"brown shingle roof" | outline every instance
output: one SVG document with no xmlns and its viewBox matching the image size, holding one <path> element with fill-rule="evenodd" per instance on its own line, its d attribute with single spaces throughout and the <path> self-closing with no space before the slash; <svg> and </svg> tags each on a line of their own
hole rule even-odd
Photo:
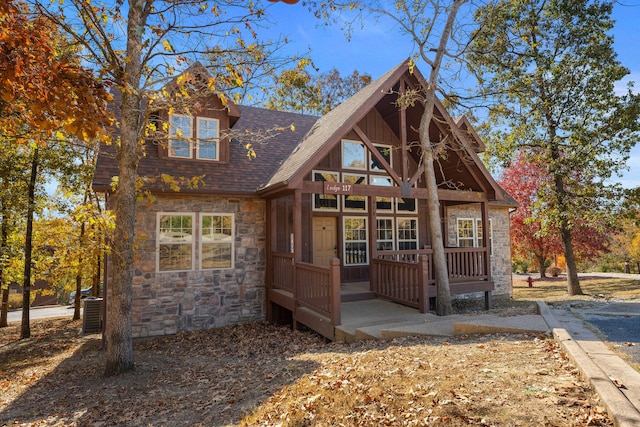
<svg viewBox="0 0 640 427">
<path fill-rule="evenodd" d="M 140 159 L 138 171 L 139 176 L 156 177 L 162 174 L 169 174 L 175 177 L 191 177 L 204 175 L 204 185 L 195 190 L 182 189 L 181 192 L 191 192 L 229 194 L 254 194 L 258 188 L 265 185 L 281 163 L 286 159 L 317 120 L 317 117 L 244 106 L 239 106 L 241 117 L 233 128 L 235 133 L 242 134 L 247 130 L 253 132 L 264 131 L 278 127 L 285 128 L 263 144 L 253 144 L 257 157 L 251 161 L 247 156 L 247 151 L 243 142 L 235 139 L 230 142 L 230 156 L 229 163 L 211 162 L 159 157 L 157 146 L 148 144 L 145 148 L 147 155 Z M 117 176 L 117 166 L 114 146 L 102 146 L 94 178 L 94 188 L 99 191 L 107 191 L 113 176 Z M 171 191 L 156 183 L 146 187 L 153 191 Z M 290 128 L 291 124 L 296 128 L 293 132 Z"/>
</svg>

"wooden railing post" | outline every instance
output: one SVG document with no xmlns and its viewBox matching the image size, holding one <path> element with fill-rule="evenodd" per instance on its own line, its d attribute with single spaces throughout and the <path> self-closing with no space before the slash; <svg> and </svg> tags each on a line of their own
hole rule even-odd
<svg viewBox="0 0 640 427">
<path fill-rule="evenodd" d="M 330 289 L 331 319 L 334 326 L 337 326 L 341 324 L 341 309 L 340 278 L 340 260 L 337 258 L 331 258 L 330 263 L 329 281 Z"/>
<path fill-rule="evenodd" d="M 427 289 L 428 291 L 428 282 L 429 272 L 426 270 L 429 268 L 428 259 L 427 255 L 419 255 L 418 260 L 418 285 L 419 305 L 419 309 L 420 313 L 426 313 L 428 310 L 429 299 Z"/>
</svg>

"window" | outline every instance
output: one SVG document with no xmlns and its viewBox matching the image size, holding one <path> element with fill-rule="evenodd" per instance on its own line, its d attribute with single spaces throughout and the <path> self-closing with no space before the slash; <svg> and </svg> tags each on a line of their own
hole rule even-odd
<svg viewBox="0 0 640 427">
<path fill-rule="evenodd" d="M 396 198 L 396 208 L 399 213 L 409 213 L 407 212 L 413 213 L 417 212 L 417 204 L 415 198 Z"/>
<path fill-rule="evenodd" d="M 234 241 L 235 236 L 234 218 L 233 214 L 199 214 L 199 223 L 197 221 L 197 214 L 189 213 L 158 213 L 158 234 L 157 244 L 158 248 L 157 271 L 189 271 L 195 269 L 195 260 L 198 255 L 194 248 L 199 248 L 199 269 L 211 269 L 234 268 Z M 199 224 L 199 230 L 197 233 L 195 224 Z M 197 247 L 195 236 L 198 236 Z"/>
<path fill-rule="evenodd" d="M 392 197 L 376 196 L 376 210 L 379 212 L 393 212 L 394 205 Z M 370 185 L 390 187 L 393 185 L 391 178 L 386 176 L 375 176 L 371 175 L 370 178 Z"/>
<path fill-rule="evenodd" d="M 201 238 L 200 242 L 201 246 L 201 258 L 200 263 L 202 269 L 210 269 L 233 268 L 234 238 L 234 217 L 230 214 L 203 214 L 201 217 Z"/>
<path fill-rule="evenodd" d="M 394 250 L 394 235 L 393 218 L 377 218 L 377 227 L 376 231 L 377 235 L 377 250 Z"/>
<path fill-rule="evenodd" d="M 190 140 L 193 136 L 192 129 L 192 117 L 181 115 L 170 115 L 170 132 L 168 148 L 169 157 L 186 158 L 191 158 L 191 144 Z"/>
<path fill-rule="evenodd" d="M 362 170 L 366 169 L 366 151 L 363 143 L 356 141 L 342 140 L 342 167 L 348 169 L 358 169 Z"/>
<path fill-rule="evenodd" d="M 418 241 L 417 218 L 397 218 L 398 246 L 398 250 L 418 250 Z"/>
<path fill-rule="evenodd" d="M 344 217 L 344 266 L 355 265 L 366 265 L 368 262 L 368 255 L 367 250 L 368 246 L 367 231 L 367 217 Z"/>
<path fill-rule="evenodd" d="M 374 145 L 376 149 L 382 156 L 387 162 L 392 167 L 392 158 L 391 154 L 392 146 L 375 144 Z M 378 163 L 373 154 L 369 152 L 369 169 L 372 171 L 386 171 L 382 165 Z"/>
<path fill-rule="evenodd" d="M 196 158 L 210 160 L 218 160 L 219 158 L 218 140 L 219 136 L 219 122 L 217 119 L 203 118 L 197 118 L 197 139 Z"/>
<path fill-rule="evenodd" d="M 193 269 L 193 248 L 194 240 L 193 219 L 193 214 L 179 214 L 163 213 L 158 215 L 158 271 L 181 271 Z"/>
<path fill-rule="evenodd" d="M 475 235 L 474 225 L 475 223 L 473 219 L 459 218 L 457 221 L 457 247 L 474 247 L 476 242 Z"/>
<path fill-rule="evenodd" d="M 458 247 L 483 247 L 483 235 L 482 220 L 477 218 L 476 219 L 466 218 L 459 218 L 457 221 L 457 243 Z M 490 218 L 489 223 L 489 244 L 491 255 L 492 253 L 492 223 Z"/>
<path fill-rule="evenodd" d="M 338 196 L 334 194 L 326 194 L 313 194 L 313 210 L 338 210 Z M 313 181 L 326 182 L 339 182 L 338 177 L 339 176 L 337 172 L 318 171 L 312 171 Z"/>
<path fill-rule="evenodd" d="M 170 125 L 169 136 L 168 153 L 169 157 L 190 159 L 193 158 L 205 160 L 220 160 L 219 120 L 210 118 L 198 117 L 195 120 L 196 125 L 195 134 L 196 144 L 193 144 L 194 135 L 194 119 L 190 116 L 174 114 L 170 116 L 169 121 Z"/>
<path fill-rule="evenodd" d="M 476 219 L 477 241 L 476 247 L 482 247 L 483 245 L 483 235 L 482 220 L 480 219 Z M 489 241 L 490 255 L 493 255 L 492 228 L 492 221 L 493 220 L 489 219 Z"/>
<path fill-rule="evenodd" d="M 396 198 L 396 208 L 398 213 L 417 213 L 417 201 L 415 198 L 401 197 Z M 416 186 L 416 182 L 410 187 L 415 188 Z M 405 185 L 409 186 L 409 183 L 405 183 Z"/>
<path fill-rule="evenodd" d="M 345 211 L 367 211 L 367 197 L 359 195 L 344 195 L 343 202 L 343 207 Z M 366 175 L 362 175 L 348 174 L 344 173 L 343 176 L 343 182 L 347 184 L 358 185 L 362 185 L 366 184 L 367 179 Z"/>
</svg>

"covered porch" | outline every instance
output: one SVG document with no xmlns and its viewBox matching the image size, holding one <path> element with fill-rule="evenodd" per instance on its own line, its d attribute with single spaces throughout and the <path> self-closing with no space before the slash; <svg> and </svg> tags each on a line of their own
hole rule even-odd
<svg viewBox="0 0 640 427">
<path fill-rule="evenodd" d="M 421 74 L 403 62 L 320 119 L 258 193 L 267 200 L 266 285 L 267 318 L 274 321 L 289 320 L 295 325 L 303 324 L 330 339 L 335 339 L 335 327 L 342 324 L 342 284 L 368 282 L 367 297 L 390 301 L 426 314 L 435 303 L 437 292 L 433 259 L 432 238 L 443 239 L 451 295 L 483 292 L 489 308 L 494 284 L 491 271 L 492 239 L 489 204 L 504 199 L 504 194 L 477 156 L 485 147 L 465 117 L 453 119 L 441 103 L 436 102 L 429 131 L 429 139 L 440 143 L 435 174 L 437 195 L 427 190 L 425 170 L 418 131 L 424 111 L 421 102 L 404 108 L 398 102 L 399 96 L 425 84 Z M 430 227 L 439 227 L 442 233 L 431 233 Z"/>
<path fill-rule="evenodd" d="M 414 310 L 416 315 L 427 313 L 434 306 L 437 293 L 433 270 L 432 249 L 412 251 L 380 251 L 370 264 L 370 280 L 344 283 L 340 279 L 340 261 L 336 258 L 331 259 L 329 266 L 322 266 L 296 261 L 293 253 L 272 252 L 267 284 L 267 318 L 272 321 L 291 321 L 294 327 L 304 325 L 331 340 L 338 338 L 345 339 L 339 328 L 342 323 L 344 309 L 349 310 L 351 302 L 372 299 L 379 299 L 399 304 Z M 493 284 L 487 271 L 486 250 L 482 248 L 446 248 L 451 295 L 484 292 L 486 309 L 490 308 Z M 377 318 L 371 317 L 370 322 L 375 325 Z M 350 313 L 344 313 L 348 318 Z"/>
</svg>

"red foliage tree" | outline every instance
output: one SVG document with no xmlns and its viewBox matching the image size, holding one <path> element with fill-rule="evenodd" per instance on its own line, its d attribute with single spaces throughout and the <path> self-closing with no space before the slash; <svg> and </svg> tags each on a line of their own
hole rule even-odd
<svg viewBox="0 0 640 427">
<path fill-rule="evenodd" d="M 559 229 L 555 226 L 550 226 L 545 223 L 545 214 L 544 205 L 540 205 L 538 196 L 545 186 L 549 184 L 551 179 L 544 168 L 529 160 L 521 153 L 504 172 L 499 183 L 520 205 L 516 211 L 511 214 L 511 239 L 513 255 L 526 259 L 533 258 L 539 269 L 541 278 L 545 278 L 545 269 L 554 257 L 563 253 L 563 247 Z M 577 259 L 581 260 L 594 258 L 600 253 L 607 250 L 608 239 L 604 229 L 596 224 L 582 222 L 574 227 L 572 234 Z"/>
</svg>

